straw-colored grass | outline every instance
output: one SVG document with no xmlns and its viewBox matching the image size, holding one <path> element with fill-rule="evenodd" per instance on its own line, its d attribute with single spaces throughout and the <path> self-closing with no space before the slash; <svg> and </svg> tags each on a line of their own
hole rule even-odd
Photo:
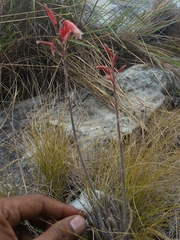
<svg viewBox="0 0 180 240">
<path fill-rule="evenodd" d="M 179 147 L 179 131 L 180 127 L 179 120 L 179 112 L 170 112 L 163 110 L 164 111 L 154 113 L 148 126 L 148 131 L 141 138 L 137 132 L 126 138 L 123 143 L 126 171 L 126 179 L 127 193 L 130 210 L 130 215 L 129 220 L 132 236 L 136 239 L 168 239 L 174 236 L 180 237 L 178 232 L 178 228 L 172 227 L 172 223 L 178 224 L 177 215 L 180 207 L 179 196 L 179 189 L 180 169 L 179 160 L 180 156 Z M 118 144 L 113 140 L 105 144 L 100 142 L 94 149 L 90 149 L 90 156 L 87 162 L 89 173 L 94 182 L 95 188 L 103 192 L 107 196 L 112 199 L 122 201 L 121 170 L 119 160 Z M 81 181 L 78 178 L 77 186 L 84 186 L 93 205 L 98 204 L 93 201 L 92 193 L 89 193 L 89 187 L 82 174 L 80 175 Z M 98 214 L 102 211 L 95 209 L 93 219 L 98 219 Z M 94 224 L 94 231 L 100 228 L 100 224 L 97 220 Z M 121 235 L 119 231 L 113 239 Z M 121 217 L 120 216 L 117 208 L 118 213 L 115 218 Z M 101 239 L 101 237 L 98 237 L 94 239 Z M 104 237 L 103 239 L 109 239 Z"/>
<path fill-rule="evenodd" d="M 20 138 L 20 142 L 23 138 L 23 144 L 19 143 L 20 145 L 21 153 L 28 162 L 32 170 L 33 179 L 37 184 L 38 188 L 38 192 L 42 192 L 60 200 L 63 201 L 64 195 L 68 186 L 67 182 L 69 178 L 74 164 L 74 160 L 77 156 L 75 147 L 73 143 L 73 138 L 69 136 L 65 128 L 64 123 L 63 116 L 61 116 L 54 126 L 53 121 L 50 117 L 43 119 L 34 119 L 23 132 Z"/>
<path fill-rule="evenodd" d="M 100 200 L 104 210 L 102 210 L 93 196 L 77 155 L 72 136 L 67 132 L 66 125 L 64 121 L 65 112 L 61 112 L 58 118 L 54 118 L 52 111 L 49 117 L 44 110 L 37 112 L 36 118 L 29 120 L 28 125 L 16 139 L 15 145 L 23 157 L 23 162 L 27 161 L 30 166 L 33 182 L 29 182 L 24 172 L 25 181 L 27 192 L 31 192 L 31 188 L 37 188 L 33 191 L 43 193 L 55 198 L 68 203 L 84 189 L 94 209 L 88 215 L 91 222 L 91 227 L 85 235 L 85 239 L 121 239 L 122 235 L 122 217 L 123 213 L 122 202 L 121 167 L 119 160 L 119 151 L 116 139 L 111 139 L 107 136 L 107 142 L 94 142 L 87 148 L 83 150 L 83 154 L 89 174 L 96 189 L 102 192 Z M 146 132 L 142 132 L 142 129 L 137 130 L 130 136 L 124 136 L 123 141 L 123 146 L 125 159 L 127 196 L 129 207 L 128 219 L 129 227 L 128 231 L 132 239 L 170 239 L 179 237 L 178 214 L 180 205 L 179 198 L 179 189 L 180 169 L 179 160 L 180 156 L 179 145 L 179 132 L 180 126 L 179 115 L 179 111 L 168 111 L 164 109 L 153 114 L 147 126 Z M 10 189 L 6 178 L 3 185 L 4 190 L 1 188 L 2 195 L 12 194 L 18 194 L 18 187 Z M 109 217 L 107 221 L 110 225 L 102 228 L 104 216 Z"/>
</svg>

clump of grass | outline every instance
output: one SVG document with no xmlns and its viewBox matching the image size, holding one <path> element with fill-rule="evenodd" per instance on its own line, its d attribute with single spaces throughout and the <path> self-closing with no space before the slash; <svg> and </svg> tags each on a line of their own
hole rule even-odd
<svg viewBox="0 0 180 240">
<path fill-rule="evenodd" d="M 43 192 L 61 200 L 64 201 L 65 190 L 68 185 L 68 179 L 70 175 L 74 162 L 74 158 L 76 158 L 76 151 L 73 142 L 72 138 L 68 135 L 67 131 L 63 123 L 63 117 L 60 117 L 58 121 L 54 124 L 53 120 L 51 118 L 39 120 L 33 120 L 28 127 L 22 134 L 23 143 L 21 145 L 20 149 L 27 149 L 24 153 L 24 157 L 29 163 L 32 169 L 32 174 L 35 182 L 38 186 L 38 192 Z"/>
<path fill-rule="evenodd" d="M 126 167 L 126 183 L 127 197 L 129 205 L 129 227 L 131 230 L 131 235 L 133 239 L 168 239 L 178 236 L 178 224 L 177 213 L 180 206 L 178 186 L 179 186 L 179 165 L 178 160 L 180 156 L 179 147 L 179 120 L 177 117 L 180 111 L 169 112 L 165 110 L 154 113 L 148 126 L 148 130 L 141 138 L 138 132 L 134 132 L 131 136 L 127 136 L 124 140 L 123 145 Z M 93 210 L 89 212 L 91 223 L 91 231 L 86 239 L 91 239 L 93 233 L 94 239 L 115 239 L 123 235 L 120 228 L 116 229 L 115 224 L 122 219 L 122 213 L 120 210 L 122 206 L 122 198 L 121 169 L 118 159 L 119 152 L 118 143 L 114 140 L 110 139 L 108 143 L 97 143 L 92 149 L 88 149 L 89 153 L 86 163 L 90 177 L 93 181 L 95 188 L 104 194 L 107 199 L 102 203 L 109 207 L 109 220 L 113 220 L 114 224 L 108 225 L 109 229 L 104 227 L 103 216 L 97 208 L 96 202 L 93 197 L 82 173 L 76 182 L 77 175 L 72 181 L 77 183 L 77 187 L 85 188 Z M 119 203 L 120 208 L 114 207 Z M 104 233 L 109 230 L 108 234 Z"/>
<path fill-rule="evenodd" d="M 151 120 L 148 130 L 144 137 L 140 137 L 140 139 L 131 139 L 132 142 L 125 148 L 125 154 L 127 161 L 127 191 L 128 197 L 131 207 L 133 210 L 133 227 L 136 238 L 146 238 L 147 236 L 151 239 L 159 238 L 164 239 L 169 238 L 168 234 L 165 230 L 169 229 L 171 224 L 169 220 L 175 218 L 174 214 L 180 205 L 177 191 L 179 175 L 179 166 L 178 162 L 179 156 L 179 146 L 176 146 L 176 142 L 178 141 L 179 137 L 176 132 L 179 128 L 179 123 L 177 120 L 177 113 L 163 111 L 160 113 L 155 113 Z"/>
</svg>

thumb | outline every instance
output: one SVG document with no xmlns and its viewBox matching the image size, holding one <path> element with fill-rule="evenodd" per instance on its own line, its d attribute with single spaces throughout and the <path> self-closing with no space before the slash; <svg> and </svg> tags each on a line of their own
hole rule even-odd
<svg viewBox="0 0 180 240">
<path fill-rule="evenodd" d="M 86 223 L 85 219 L 81 216 L 80 215 L 76 215 L 74 216 L 69 217 L 62 219 L 63 220 L 57 222 L 47 229 L 45 232 L 35 239 L 33 240 L 75 240 L 77 237 L 78 236 L 82 235 L 83 233 L 86 229 Z"/>
</svg>

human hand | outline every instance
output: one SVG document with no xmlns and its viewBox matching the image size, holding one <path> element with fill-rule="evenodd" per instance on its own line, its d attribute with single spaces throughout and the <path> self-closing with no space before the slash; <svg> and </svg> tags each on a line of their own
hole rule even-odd
<svg viewBox="0 0 180 240">
<path fill-rule="evenodd" d="M 28 220 L 33 226 L 37 226 L 45 231 L 34 240 L 74 240 L 85 231 L 86 227 L 86 223 L 84 217 L 79 215 L 80 211 L 73 207 L 49 198 L 43 195 L 39 194 L 32 195 L 19 196 L 4 198 L 0 198 L 0 240 L 30 240 L 34 239 L 33 237 L 25 227 L 25 226 L 18 224 L 22 220 Z"/>
</svg>

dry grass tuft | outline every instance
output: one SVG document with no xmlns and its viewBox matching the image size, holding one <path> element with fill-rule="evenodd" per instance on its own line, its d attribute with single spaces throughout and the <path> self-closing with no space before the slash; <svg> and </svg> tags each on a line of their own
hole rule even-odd
<svg viewBox="0 0 180 240">
<path fill-rule="evenodd" d="M 179 111 L 169 112 L 164 110 L 155 113 L 152 117 L 148 127 L 149 130 L 140 137 L 139 133 L 135 133 L 131 136 L 126 138 L 123 145 L 124 149 L 126 172 L 126 182 L 130 216 L 129 223 L 130 231 L 134 239 L 166 239 L 179 236 L 177 213 L 180 206 L 179 199 L 179 193 L 178 189 L 180 176 L 179 174 L 180 170 L 179 160 L 180 156 L 179 147 Z M 116 141 L 111 140 L 107 143 L 99 143 L 91 149 L 85 150 L 91 152 L 87 157 L 86 163 L 88 167 L 90 176 L 94 183 L 95 188 L 102 192 L 106 197 L 102 199 L 102 204 L 105 208 L 106 216 L 110 216 L 117 224 L 120 215 L 122 218 L 122 201 L 121 168 L 118 159 L 118 147 Z M 91 235 L 96 239 L 115 239 L 122 234 L 119 227 L 119 232 L 115 230 L 115 225 L 108 225 L 109 236 L 106 229 L 103 221 L 104 217 L 93 196 L 89 191 L 89 187 L 83 173 L 73 178 L 72 182 L 76 183 L 77 189 L 86 189 L 93 209 L 90 214 L 91 226 Z M 114 199 L 116 204 L 110 203 Z M 119 206 L 117 205 L 117 201 L 119 201 Z"/>
<path fill-rule="evenodd" d="M 38 192 L 42 192 L 60 200 L 64 201 L 66 189 L 68 186 L 68 182 L 74 162 L 74 158 L 76 158 L 76 150 L 73 141 L 72 137 L 69 136 L 65 128 L 64 124 L 63 117 L 59 118 L 55 125 L 50 117 L 43 119 L 34 119 L 26 129 L 22 132 L 22 136 L 23 141 L 19 144 L 22 151 L 23 156 L 28 162 L 31 168 L 34 181 L 37 183 Z"/>
</svg>

